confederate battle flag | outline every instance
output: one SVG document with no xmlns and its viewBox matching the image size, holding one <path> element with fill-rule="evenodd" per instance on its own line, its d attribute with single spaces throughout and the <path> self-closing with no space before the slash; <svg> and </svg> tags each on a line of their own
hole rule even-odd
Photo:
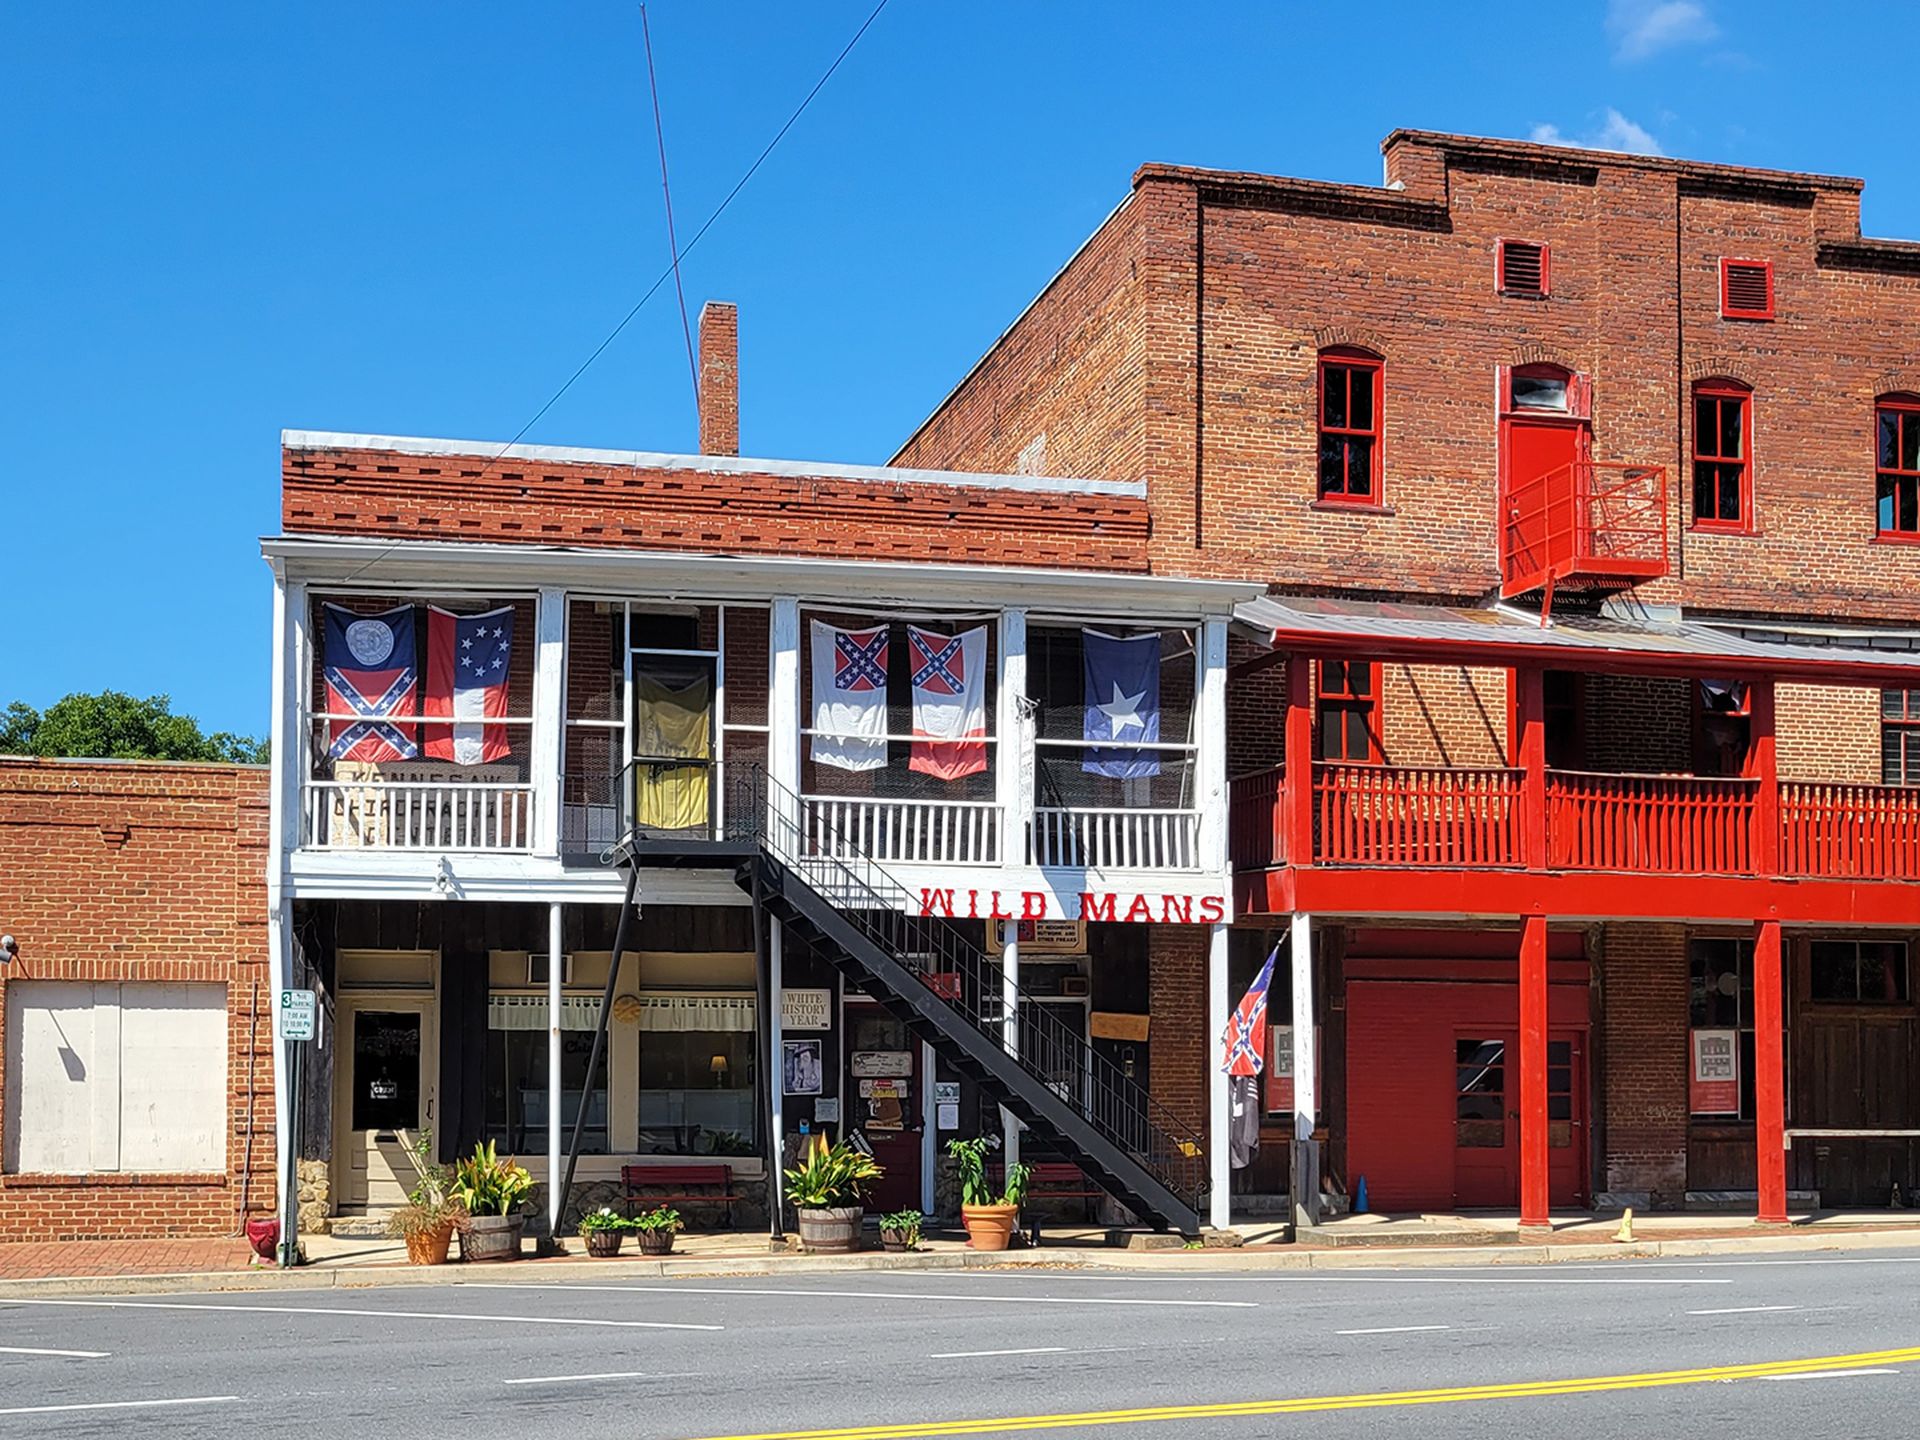
<svg viewBox="0 0 1920 1440">
<path fill-rule="evenodd" d="M 415 639 L 415 610 L 405 605 L 374 615 L 361 615 L 330 602 L 323 607 L 323 659 L 329 720 L 328 753 L 333 760 L 380 761 L 412 759 L 418 754 L 413 720 L 418 688 Z"/>
<path fill-rule="evenodd" d="M 426 755 L 464 765 L 486 764 L 506 756 L 509 748 L 505 725 L 484 723 L 506 716 L 508 709 L 508 679 L 514 615 L 511 605 L 464 617 L 430 606 L 427 683 L 423 716 L 451 720 L 453 724 L 426 724 Z"/>
</svg>

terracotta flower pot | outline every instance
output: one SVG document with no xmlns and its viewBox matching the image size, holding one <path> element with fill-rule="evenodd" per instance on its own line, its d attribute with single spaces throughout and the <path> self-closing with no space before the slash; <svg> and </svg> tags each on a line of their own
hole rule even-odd
<svg viewBox="0 0 1920 1440">
<path fill-rule="evenodd" d="M 861 1225 L 864 1213 L 863 1206 L 856 1206 L 816 1209 L 796 1208 L 798 1234 L 804 1249 L 812 1253 L 854 1253 L 860 1249 Z"/>
<path fill-rule="evenodd" d="M 637 1230 L 640 1253 L 657 1256 L 670 1254 L 672 1250 L 676 1232 L 670 1229 Z"/>
<path fill-rule="evenodd" d="M 617 1230 L 594 1230 L 586 1233 L 586 1246 L 589 1255 L 598 1258 L 611 1258 L 619 1254 L 624 1232 Z"/>
<path fill-rule="evenodd" d="M 962 1205 L 963 1223 L 969 1235 L 971 1248 L 983 1251 L 1004 1251 L 1008 1247 L 1018 1221 L 1019 1207 L 1012 1205 Z"/>
<path fill-rule="evenodd" d="M 450 1222 L 430 1229 L 408 1234 L 405 1239 L 409 1263 L 415 1265 L 439 1265 L 447 1262 L 454 1227 Z"/>
<path fill-rule="evenodd" d="M 462 1240 L 462 1252 L 465 1259 L 472 1261 L 515 1260 L 520 1258 L 524 1216 L 516 1214 L 507 1216 L 472 1216 Z"/>
</svg>

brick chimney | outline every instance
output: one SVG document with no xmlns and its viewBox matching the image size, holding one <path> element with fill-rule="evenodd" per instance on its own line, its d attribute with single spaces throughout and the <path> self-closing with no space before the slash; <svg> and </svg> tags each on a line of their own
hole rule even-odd
<svg viewBox="0 0 1920 1440">
<path fill-rule="evenodd" d="M 737 308 L 733 303 L 709 301 L 702 308 L 699 324 L 699 438 L 701 454 L 735 456 L 739 455 L 739 406 L 737 360 L 738 338 Z"/>
</svg>

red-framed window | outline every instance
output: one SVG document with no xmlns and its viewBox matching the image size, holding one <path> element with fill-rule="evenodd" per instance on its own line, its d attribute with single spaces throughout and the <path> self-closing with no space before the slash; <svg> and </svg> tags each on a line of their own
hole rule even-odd
<svg viewBox="0 0 1920 1440">
<path fill-rule="evenodd" d="M 1736 531 L 1750 531 L 1753 521 L 1752 471 L 1753 395 L 1747 387 L 1731 381 L 1708 381 L 1694 387 L 1694 523 L 1697 528 Z"/>
<path fill-rule="evenodd" d="M 1920 396 L 1908 394 L 1882 396 L 1876 403 L 1876 495 L 1877 531 L 1882 535 L 1920 538 Z"/>
<path fill-rule="evenodd" d="M 1380 742 L 1381 664 L 1363 660 L 1322 660 L 1317 667 L 1316 714 L 1316 750 L 1318 759 L 1351 763 L 1380 763 L 1383 754 Z"/>
<path fill-rule="evenodd" d="M 1882 691 L 1882 783 L 1891 785 L 1920 786 L 1920 689 L 1893 689 Z"/>
<path fill-rule="evenodd" d="M 1514 240 L 1500 240 L 1496 248 L 1496 288 L 1504 295 L 1520 297 L 1546 297 L 1550 292 L 1550 262 L 1549 247 L 1543 243 Z"/>
<path fill-rule="evenodd" d="M 1318 370 L 1318 496 L 1325 502 L 1379 504 L 1381 491 L 1382 360 L 1358 349 L 1340 348 L 1321 352 Z"/>
<path fill-rule="evenodd" d="M 1722 257 L 1720 270 L 1722 318 L 1749 320 L 1772 320 L 1775 316 L 1775 295 L 1771 262 Z"/>
</svg>

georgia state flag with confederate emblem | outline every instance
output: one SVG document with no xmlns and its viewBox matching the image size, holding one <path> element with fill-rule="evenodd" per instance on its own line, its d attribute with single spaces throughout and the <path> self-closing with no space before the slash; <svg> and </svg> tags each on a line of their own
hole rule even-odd
<svg viewBox="0 0 1920 1440">
<path fill-rule="evenodd" d="M 417 733 L 412 722 L 418 688 L 414 608 L 406 605 L 373 615 L 361 615 L 333 603 L 323 605 L 323 657 L 328 713 L 328 755 L 332 760 L 381 761 L 414 759 L 417 754 Z"/>
</svg>

